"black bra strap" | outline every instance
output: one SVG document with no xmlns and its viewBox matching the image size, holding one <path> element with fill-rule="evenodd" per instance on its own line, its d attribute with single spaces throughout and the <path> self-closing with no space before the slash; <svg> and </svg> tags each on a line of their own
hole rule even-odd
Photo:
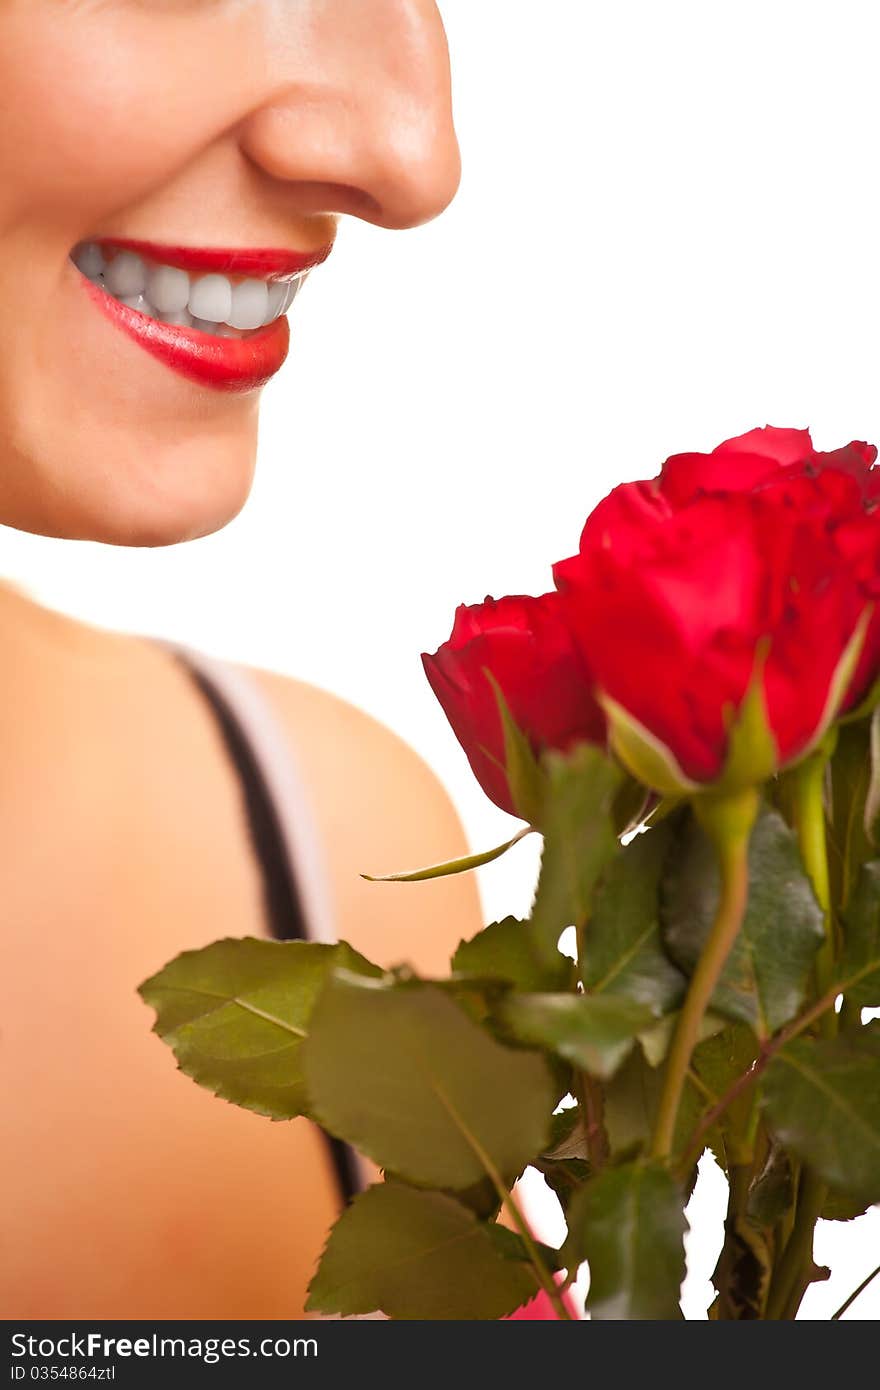
<svg viewBox="0 0 880 1390">
<path fill-rule="evenodd" d="M 212 713 L 241 787 L 250 842 L 261 871 L 266 917 L 270 934 L 277 940 L 307 940 L 309 936 L 302 904 L 288 858 L 277 809 L 265 780 L 262 769 L 244 730 L 229 702 L 204 672 L 190 665 L 178 652 L 177 658 L 203 696 Z"/>
<path fill-rule="evenodd" d="M 200 692 L 213 716 L 241 788 L 249 837 L 261 871 L 267 920 L 271 936 L 279 940 L 309 940 L 308 926 L 282 832 L 278 811 L 257 758 L 243 727 L 230 703 L 203 671 L 190 664 L 183 653 L 176 651 L 176 658 Z M 356 1155 L 347 1144 L 322 1130 L 343 1202 L 347 1205 L 362 1187 Z"/>
</svg>

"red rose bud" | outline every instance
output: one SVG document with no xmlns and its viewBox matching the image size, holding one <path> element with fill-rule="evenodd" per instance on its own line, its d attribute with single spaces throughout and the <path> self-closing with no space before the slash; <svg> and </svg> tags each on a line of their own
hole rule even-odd
<svg viewBox="0 0 880 1390">
<path fill-rule="evenodd" d="M 457 609 L 452 636 L 433 656 L 422 655 L 426 674 L 483 789 L 500 808 L 529 820 L 524 807 L 516 808 L 506 769 L 504 732 L 496 692 L 486 672 L 494 677 L 516 722 L 536 755 L 549 748 L 564 751 L 583 740 L 605 744 L 607 724 L 594 696 L 594 680 L 562 617 L 559 596 L 553 593 L 540 597 L 514 596 Z"/>
<path fill-rule="evenodd" d="M 828 455 L 815 454 L 804 431 L 762 430 L 722 446 L 711 455 L 680 455 L 668 461 L 657 481 L 620 486 L 595 510 L 584 528 L 579 555 L 556 566 L 554 572 L 568 622 L 594 674 L 619 756 L 638 777 L 664 792 L 717 781 L 759 781 L 810 751 L 833 719 L 863 696 L 880 668 L 880 625 L 870 619 L 872 599 L 877 595 L 880 513 L 873 505 L 877 487 L 873 448 L 857 444 Z"/>
</svg>

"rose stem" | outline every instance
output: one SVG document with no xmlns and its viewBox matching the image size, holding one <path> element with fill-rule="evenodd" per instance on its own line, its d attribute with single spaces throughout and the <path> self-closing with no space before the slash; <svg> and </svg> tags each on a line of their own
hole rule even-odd
<svg viewBox="0 0 880 1390">
<path fill-rule="evenodd" d="M 508 1189 L 495 1165 L 475 1136 L 467 1132 L 469 1142 L 482 1163 L 494 1187 L 502 1205 L 506 1210 L 521 1238 L 539 1283 L 561 1320 L 574 1320 L 552 1273 L 547 1269 L 522 1212 L 512 1192 Z"/>
<path fill-rule="evenodd" d="M 868 1287 L 874 1279 L 880 1276 L 880 1265 L 878 1265 L 847 1298 L 833 1314 L 830 1320 L 840 1320 L 844 1314 L 855 1301 Z"/>
<path fill-rule="evenodd" d="M 833 979 L 835 962 L 824 797 L 825 774 L 831 750 L 825 746 L 790 773 L 794 821 L 802 858 L 824 918 L 825 938 L 817 957 L 816 977 L 819 994 L 826 993 Z M 812 1278 L 814 1230 L 826 1198 L 827 1188 L 808 1167 L 802 1174 L 792 1230 L 772 1281 L 767 1308 L 768 1319 L 792 1319 Z M 837 1031 L 837 1017 L 833 1008 L 823 1012 L 819 1026 L 823 1036 L 833 1037 Z"/>
<path fill-rule="evenodd" d="M 587 1152 L 592 1171 L 597 1172 L 608 1158 L 608 1143 L 604 1125 L 604 1097 L 601 1085 L 585 1071 L 575 1071 L 575 1096 L 579 1103 L 586 1140 Z M 578 975 L 586 990 L 583 975 L 585 960 L 585 936 L 588 920 L 584 915 L 576 924 L 577 957 Z"/>
<path fill-rule="evenodd" d="M 560 1320 L 574 1320 L 554 1276 L 548 1272 L 539 1253 L 526 1221 L 513 1194 L 504 1186 L 499 1177 L 495 1185 L 498 1193 L 522 1240 L 538 1280 L 551 1303 Z M 494 1183 L 496 1174 L 492 1173 Z"/>
<path fill-rule="evenodd" d="M 679 1108 L 692 1055 L 698 1039 L 701 1022 L 742 924 L 748 900 L 748 844 L 760 803 L 758 790 L 750 787 L 742 792 L 696 799 L 693 810 L 715 845 L 721 876 L 721 890 L 716 916 L 691 981 L 675 1033 L 667 1064 L 651 1148 L 652 1157 L 665 1160 L 671 1153 Z"/>
</svg>

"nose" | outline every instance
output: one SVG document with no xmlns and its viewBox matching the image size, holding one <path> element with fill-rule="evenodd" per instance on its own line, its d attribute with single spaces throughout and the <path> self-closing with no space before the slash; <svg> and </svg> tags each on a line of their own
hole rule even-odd
<svg viewBox="0 0 880 1390">
<path fill-rule="evenodd" d="M 298 212 L 348 213 L 387 228 L 410 228 L 438 215 L 452 200 L 460 180 L 460 159 L 452 112 L 448 52 L 441 18 L 433 0 L 328 0 L 311 7 L 311 21 L 306 29 L 291 22 L 287 42 L 279 45 L 277 33 L 268 54 L 272 92 L 241 123 L 239 139 L 244 154 L 263 172 L 287 185 Z"/>
</svg>

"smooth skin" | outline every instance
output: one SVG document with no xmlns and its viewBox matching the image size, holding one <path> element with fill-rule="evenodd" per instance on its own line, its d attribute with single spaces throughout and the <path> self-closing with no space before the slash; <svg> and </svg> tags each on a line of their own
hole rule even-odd
<svg viewBox="0 0 880 1390">
<path fill-rule="evenodd" d="M 165 652 L 145 641 L 91 629 L 0 586 L 0 770 L 0 899 L 3 909 L 0 1183 L 2 1187 L 0 1310 L 5 1318 L 286 1318 L 302 1313 L 307 1283 L 339 1203 L 321 1137 L 308 1121 L 274 1124 L 211 1097 L 178 1072 L 134 989 L 174 955 L 224 936 L 266 935 L 259 874 L 247 840 L 238 786 L 203 700 Z M 170 544 L 223 526 L 246 500 L 254 463 L 258 397 L 225 397 L 185 382 L 117 333 L 82 295 L 68 253 L 82 239 L 125 236 L 188 245 L 315 247 L 332 235 L 339 213 L 402 229 L 437 215 L 453 196 L 459 175 L 443 26 L 429 0 L 4 0 L 0 8 L 0 317 L 17 329 L 0 337 L 0 522 L 51 535 L 133 544 Z M 424 972 L 443 969 L 458 939 L 480 928 L 476 888 L 468 877 L 415 886 L 365 884 L 360 872 L 407 867 L 464 853 L 464 836 L 444 791 L 422 762 L 388 730 L 342 701 L 295 681 L 254 673 L 290 736 L 319 823 L 340 934 L 381 964 L 409 961 Z"/>
</svg>

